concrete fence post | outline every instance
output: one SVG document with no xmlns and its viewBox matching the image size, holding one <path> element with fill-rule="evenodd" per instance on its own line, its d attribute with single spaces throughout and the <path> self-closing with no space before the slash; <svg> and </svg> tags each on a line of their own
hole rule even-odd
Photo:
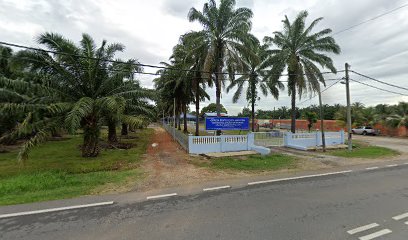
<svg viewBox="0 0 408 240">
<path fill-rule="evenodd" d="M 254 137 L 254 133 L 248 133 L 247 136 L 247 150 L 250 150 L 252 146 L 256 145 L 255 144 Z"/>
<path fill-rule="evenodd" d="M 289 146 L 289 138 L 291 137 L 291 133 L 287 132 L 285 132 L 283 136 L 284 136 L 284 146 L 287 147 Z"/>
<path fill-rule="evenodd" d="M 343 129 L 341 130 L 340 131 L 340 140 L 343 145 L 345 142 L 345 133 Z"/>
</svg>

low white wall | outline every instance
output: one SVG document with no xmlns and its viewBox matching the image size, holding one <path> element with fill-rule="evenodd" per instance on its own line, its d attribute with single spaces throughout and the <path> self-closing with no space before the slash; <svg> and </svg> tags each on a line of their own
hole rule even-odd
<svg viewBox="0 0 408 240">
<path fill-rule="evenodd" d="M 262 154 L 269 154 L 270 150 L 261 146 L 254 146 L 254 134 L 250 133 L 246 135 L 232 135 L 210 136 L 189 136 L 189 143 L 188 145 L 189 149 L 189 153 L 194 154 L 201 154 L 217 152 L 227 152 L 240 151 L 253 150 L 258 152 Z"/>
<path fill-rule="evenodd" d="M 301 150 L 306 150 L 311 147 L 321 146 L 322 144 L 321 132 L 309 133 L 294 133 L 288 132 L 284 134 L 284 146 L 293 148 Z M 342 130 L 338 132 L 325 132 L 325 140 L 326 146 L 342 144 L 345 144 L 344 131 Z"/>
</svg>

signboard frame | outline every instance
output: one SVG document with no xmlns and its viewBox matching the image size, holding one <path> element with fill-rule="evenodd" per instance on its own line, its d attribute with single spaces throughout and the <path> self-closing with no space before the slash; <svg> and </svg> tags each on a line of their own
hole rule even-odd
<svg viewBox="0 0 408 240">
<path fill-rule="evenodd" d="M 205 129 L 208 130 L 249 130 L 250 128 L 250 124 L 249 117 L 209 117 L 205 118 Z"/>
</svg>

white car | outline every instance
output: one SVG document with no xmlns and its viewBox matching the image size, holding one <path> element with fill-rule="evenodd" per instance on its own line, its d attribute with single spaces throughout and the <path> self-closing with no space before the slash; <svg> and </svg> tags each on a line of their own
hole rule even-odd
<svg viewBox="0 0 408 240">
<path fill-rule="evenodd" d="M 378 135 L 379 133 L 379 131 L 369 126 L 359 126 L 361 127 L 354 128 L 353 127 L 352 132 L 353 134 L 370 135 Z"/>
</svg>

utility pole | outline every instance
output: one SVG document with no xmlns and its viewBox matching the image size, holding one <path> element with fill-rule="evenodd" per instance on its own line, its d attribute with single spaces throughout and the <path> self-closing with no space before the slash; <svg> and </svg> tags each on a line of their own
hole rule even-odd
<svg viewBox="0 0 408 240">
<path fill-rule="evenodd" d="M 349 78 L 349 67 L 350 67 L 348 63 L 345 63 L 345 75 L 346 89 L 347 107 L 347 122 L 348 140 L 348 151 L 352 151 L 352 141 L 351 124 L 351 108 L 350 97 Z"/>
<path fill-rule="evenodd" d="M 326 147 L 325 138 L 324 127 L 323 110 L 322 101 L 321 92 L 320 83 L 319 85 L 318 94 L 319 98 L 320 114 L 321 131 L 321 136 L 322 146 L 323 152 L 326 152 Z"/>
</svg>

